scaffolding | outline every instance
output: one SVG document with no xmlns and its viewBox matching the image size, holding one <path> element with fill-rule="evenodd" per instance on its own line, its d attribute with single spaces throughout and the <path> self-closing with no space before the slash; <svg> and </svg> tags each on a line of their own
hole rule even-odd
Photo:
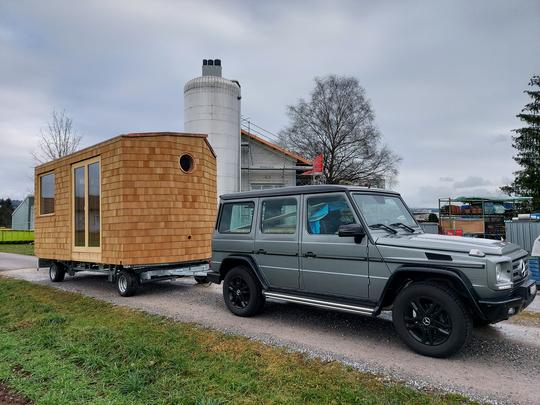
<svg viewBox="0 0 540 405">
<path fill-rule="evenodd" d="M 253 123 L 249 117 L 242 116 L 241 121 L 241 135 L 245 135 L 246 140 L 241 143 L 243 149 L 247 147 L 247 154 L 242 154 L 241 165 L 241 177 L 247 177 L 247 186 L 251 189 L 269 188 L 282 186 L 288 184 L 288 178 L 291 171 L 294 172 L 295 181 L 293 185 L 298 185 L 298 178 L 301 173 L 305 171 L 310 170 L 312 166 L 308 160 L 284 148 L 279 145 L 279 137 L 275 134 Z M 278 165 L 265 165 L 255 161 L 252 153 L 254 141 L 271 148 L 280 154 L 282 163 Z M 254 173 L 261 171 L 271 173 L 270 178 L 255 184 L 253 181 Z M 289 165 L 291 160 L 296 160 L 293 165 Z"/>
</svg>

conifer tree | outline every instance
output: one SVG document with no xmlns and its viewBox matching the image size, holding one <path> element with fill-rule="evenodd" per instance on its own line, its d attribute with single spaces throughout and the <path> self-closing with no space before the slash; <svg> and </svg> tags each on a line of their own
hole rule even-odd
<svg viewBox="0 0 540 405">
<path fill-rule="evenodd" d="M 531 99 L 517 116 L 525 125 L 521 128 L 513 130 L 516 134 L 512 137 L 513 141 L 513 146 L 517 151 L 514 160 L 520 165 L 520 170 L 513 173 L 515 177 L 512 184 L 501 188 L 505 193 L 533 197 L 532 207 L 535 211 L 540 210 L 540 76 L 536 75 L 531 78 L 529 83 L 530 89 L 524 91 Z"/>
</svg>

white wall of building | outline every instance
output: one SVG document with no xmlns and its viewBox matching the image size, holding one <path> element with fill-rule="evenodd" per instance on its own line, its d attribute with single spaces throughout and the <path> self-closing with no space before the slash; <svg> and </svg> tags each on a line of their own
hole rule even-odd
<svg viewBox="0 0 540 405">
<path fill-rule="evenodd" d="M 291 186 L 296 185 L 296 171 L 292 170 L 296 164 L 296 160 L 270 148 L 246 136 L 242 136 L 242 149 L 241 160 L 242 164 L 241 191 L 247 191 L 253 189 L 267 188 L 277 186 Z M 256 170 L 266 168 L 270 170 Z M 290 169 L 288 170 L 276 170 L 278 169 Z M 251 167 L 251 171 L 246 169 Z"/>
</svg>

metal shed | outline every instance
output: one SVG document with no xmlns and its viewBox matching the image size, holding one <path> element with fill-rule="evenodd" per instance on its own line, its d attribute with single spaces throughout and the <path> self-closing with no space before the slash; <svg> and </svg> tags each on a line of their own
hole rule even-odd
<svg viewBox="0 0 540 405">
<path fill-rule="evenodd" d="M 513 221 L 505 221 L 506 235 L 506 240 L 516 244 L 526 250 L 531 254 L 533 244 L 535 240 L 540 234 L 540 221 L 513 220 Z"/>
</svg>

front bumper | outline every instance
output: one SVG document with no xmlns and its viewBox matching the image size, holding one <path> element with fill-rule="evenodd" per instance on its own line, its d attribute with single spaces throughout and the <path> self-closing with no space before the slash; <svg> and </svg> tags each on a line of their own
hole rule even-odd
<svg viewBox="0 0 540 405">
<path fill-rule="evenodd" d="M 536 285 L 534 280 L 528 280 L 514 289 L 512 291 L 507 297 L 495 300 L 479 300 L 478 303 L 484 315 L 485 319 L 492 323 L 508 319 L 509 317 L 517 314 L 527 307 L 535 298 L 536 294 Z"/>
</svg>

